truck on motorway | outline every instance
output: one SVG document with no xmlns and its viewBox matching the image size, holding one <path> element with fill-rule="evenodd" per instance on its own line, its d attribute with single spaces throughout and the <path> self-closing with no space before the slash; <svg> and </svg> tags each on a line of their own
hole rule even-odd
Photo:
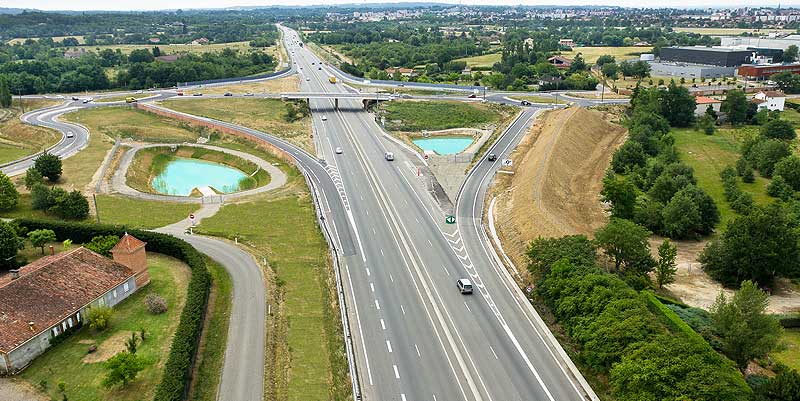
<svg viewBox="0 0 800 401">
<path fill-rule="evenodd" d="M 337 81 L 336 77 L 332 75 L 329 76 L 329 81 L 331 84 L 335 84 Z"/>
</svg>

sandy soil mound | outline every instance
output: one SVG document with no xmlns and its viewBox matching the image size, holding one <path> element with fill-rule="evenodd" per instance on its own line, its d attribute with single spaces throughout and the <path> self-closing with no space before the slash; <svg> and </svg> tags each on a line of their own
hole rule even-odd
<svg viewBox="0 0 800 401">
<path fill-rule="evenodd" d="M 571 108 L 550 112 L 536 122 L 512 155 L 514 162 L 514 175 L 498 174 L 493 191 L 498 197 L 495 214 L 496 225 L 508 253 L 518 265 L 522 266 L 522 256 L 529 241 L 539 236 L 549 237 L 571 234 L 591 234 L 606 222 L 607 215 L 599 199 L 603 177 L 615 150 L 625 139 L 626 130 L 621 126 L 609 122 L 610 116 L 598 111 L 593 111 L 582 108 Z"/>
</svg>

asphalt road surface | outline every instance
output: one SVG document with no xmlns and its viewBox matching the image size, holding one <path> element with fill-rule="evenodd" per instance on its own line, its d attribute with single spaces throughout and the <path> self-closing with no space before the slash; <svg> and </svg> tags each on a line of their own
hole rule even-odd
<svg viewBox="0 0 800 401">
<path fill-rule="evenodd" d="M 350 316 L 356 342 L 360 380 L 365 400 L 584 400 L 579 383 L 559 357 L 557 346 L 548 341 L 515 287 L 504 276 L 479 234 L 471 234 L 479 226 L 480 214 L 458 212 L 459 225 L 444 224 L 446 211 L 441 211 L 417 175 L 417 158 L 384 136 L 370 114 L 363 111 L 359 101 L 339 99 L 339 110 L 334 109 L 332 99 L 311 99 L 311 106 L 318 150 L 336 184 L 339 198 L 344 205 L 354 240 L 354 253 L 343 255 L 346 287 L 354 305 Z M 301 76 L 301 92 L 346 92 L 343 85 L 330 83 L 327 78 L 333 73 L 311 52 L 295 45 L 296 33 L 286 30 L 285 35 Z M 478 285 L 474 295 L 461 295 L 456 288 L 456 280 L 465 276 Z M 531 107 L 508 132 L 514 137 L 523 132 L 534 112 Z M 482 198 L 471 184 L 461 195 Z M 394 153 L 395 161 L 384 160 L 386 150 Z"/>
</svg>

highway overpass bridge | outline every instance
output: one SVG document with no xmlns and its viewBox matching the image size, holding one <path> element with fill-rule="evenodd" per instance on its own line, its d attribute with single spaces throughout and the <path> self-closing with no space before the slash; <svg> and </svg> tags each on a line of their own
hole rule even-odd
<svg viewBox="0 0 800 401">
<path fill-rule="evenodd" d="M 304 99 L 308 101 L 311 99 L 333 99 L 335 108 L 338 109 L 338 105 L 339 99 L 360 99 L 365 109 L 372 103 L 376 103 L 380 101 L 388 101 L 393 99 L 392 95 L 380 93 L 347 93 L 303 92 L 286 92 L 280 94 L 282 100 L 299 99 Z"/>
</svg>

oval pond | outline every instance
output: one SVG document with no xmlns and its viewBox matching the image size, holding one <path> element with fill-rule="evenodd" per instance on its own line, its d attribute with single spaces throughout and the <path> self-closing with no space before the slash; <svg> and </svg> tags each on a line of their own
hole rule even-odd
<svg viewBox="0 0 800 401">
<path fill-rule="evenodd" d="M 190 195 L 193 189 L 208 186 L 220 192 L 227 193 L 236 192 L 239 188 L 239 181 L 248 176 L 241 171 L 221 164 L 194 159 L 178 158 L 169 162 L 162 173 L 153 179 L 152 186 L 159 193 L 170 195 L 186 196 Z"/>
</svg>

